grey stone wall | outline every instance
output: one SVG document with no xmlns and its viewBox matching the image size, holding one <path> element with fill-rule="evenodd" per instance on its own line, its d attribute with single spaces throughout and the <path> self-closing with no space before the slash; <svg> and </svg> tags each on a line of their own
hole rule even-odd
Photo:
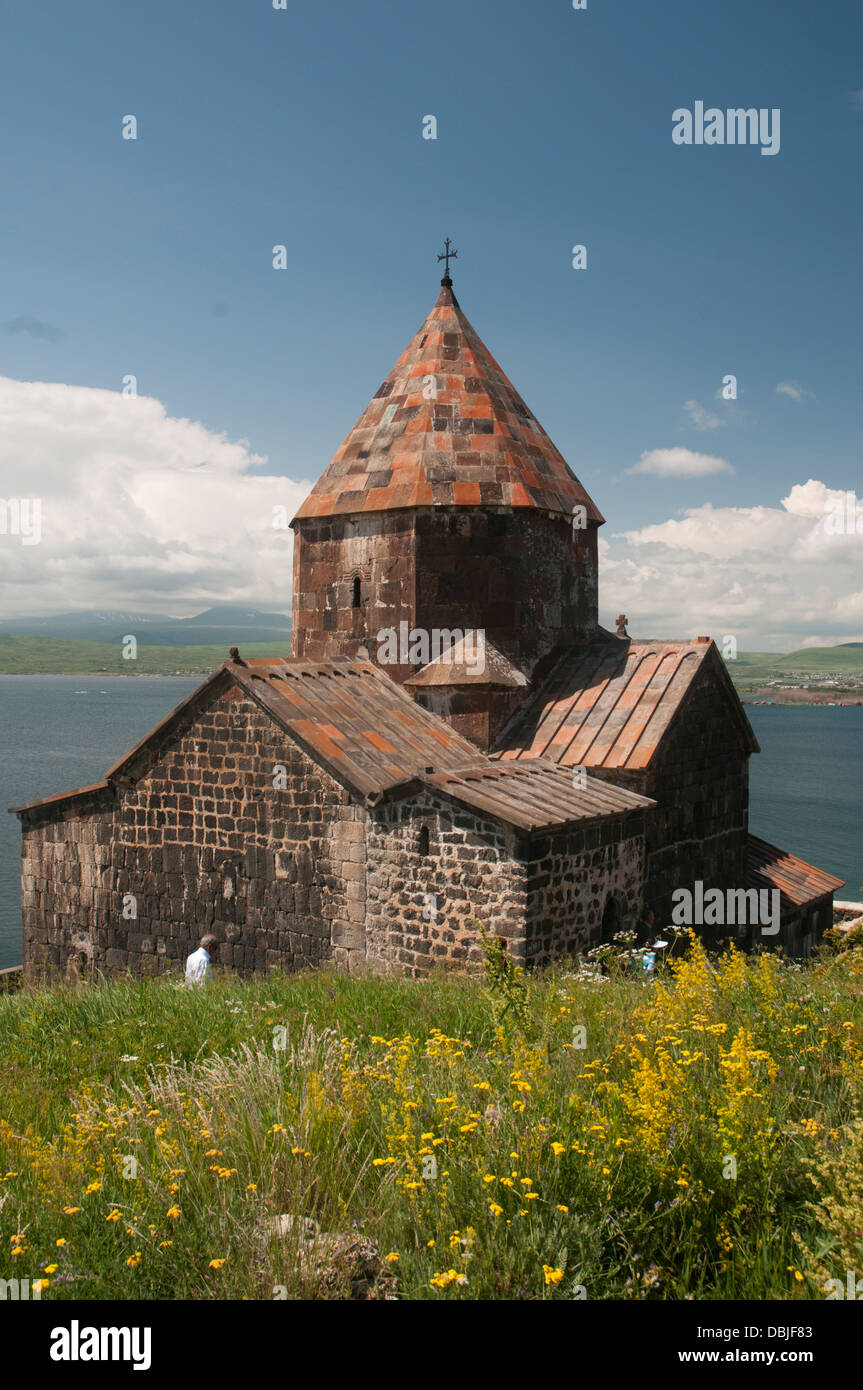
<svg viewBox="0 0 863 1390">
<path fill-rule="evenodd" d="M 738 724 L 719 688 L 716 676 L 707 667 L 663 741 L 647 794 L 660 803 L 647 833 L 647 881 L 644 895 L 656 914 L 657 927 L 671 921 L 671 894 L 675 889 L 688 888 L 698 879 L 715 888 L 747 888 L 748 780 L 748 756 Z"/>
<path fill-rule="evenodd" d="M 349 969 L 363 958 L 365 907 L 365 811 L 271 722 L 257 706 L 233 685 L 202 708 L 189 711 L 184 726 L 167 736 L 157 760 L 137 784 L 25 814 L 23 833 L 22 880 L 25 969 L 29 978 L 43 971 L 77 973 L 95 968 L 153 974 L 183 960 L 207 930 L 219 937 L 218 962 L 244 973 L 278 966 L 289 969 L 330 960 Z M 272 785 L 276 766 L 284 767 L 284 787 Z M 130 909 L 132 898 L 137 916 L 123 917 Z"/>
<path fill-rule="evenodd" d="M 529 912 L 527 924 L 526 962 L 537 966 L 555 957 L 575 955 L 588 949 L 612 933 L 610 928 L 603 932 L 603 918 L 610 903 L 616 931 L 635 925 L 641 912 L 645 861 L 645 817 L 641 813 L 627 817 L 620 817 L 588 827 L 562 830 L 535 838 L 530 845 L 527 881 Z"/>
<path fill-rule="evenodd" d="M 641 771 L 589 767 L 590 775 L 657 800 L 657 808 L 646 821 L 646 876 L 643 904 L 654 911 L 658 928 L 671 922 L 672 894 L 678 888 L 691 888 L 696 879 L 719 889 L 747 887 L 748 753 L 738 721 L 734 717 L 725 692 L 719 689 L 718 677 L 707 666 L 664 736 L 649 769 Z"/>
<path fill-rule="evenodd" d="M 152 974 L 179 968 L 205 932 L 217 935 L 216 962 L 239 972 L 308 967 L 331 961 L 340 968 L 394 968 L 416 976 L 444 961 L 463 968 L 482 963 L 476 918 L 490 934 L 506 938 L 512 959 L 527 965 L 582 948 L 598 938 L 609 896 L 627 913 L 636 901 L 645 857 L 642 815 L 532 839 L 430 791 L 368 811 L 304 753 L 234 684 L 209 690 L 166 731 L 152 761 L 144 754 L 123 772 L 123 784 L 24 812 L 22 870 L 25 969 L 28 979 L 52 973 L 79 980 L 98 970 Z"/>
<path fill-rule="evenodd" d="M 367 850 L 367 949 L 369 957 L 417 976 L 432 965 L 447 962 L 466 967 L 482 961 L 479 934 L 471 919 L 478 918 L 488 933 L 507 938 L 513 959 L 524 960 L 524 926 L 526 915 L 526 866 L 513 858 L 517 839 L 501 825 L 426 792 L 418 797 L 380 807 L 369 815 Z M 424 828 L 428 833 L 428 852 L 424 850 L 420 836 Z"/>
</svg>

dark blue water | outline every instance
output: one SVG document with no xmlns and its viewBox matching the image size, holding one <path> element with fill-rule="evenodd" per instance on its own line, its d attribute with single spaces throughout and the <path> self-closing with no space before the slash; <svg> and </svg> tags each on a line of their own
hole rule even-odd
<svg viewBox="0 0 863 1390">
<path fill-rule="evenodd" d="M 100 780 L 107 769 L 198 683 L 196 678 L 154 677 L 0 676 L 0 968 L 21 962 L 19 875 L 20 829 L 18 818 L 4 814 L 7 807 Z M 763 752 L 751 759 L 750 827 L 753 832 L 848 881 L 838 897 L 860 898 L 863 881 L 863 708 L 773 707 L 746 708 Z"/>
<path fill-rule="evenodd" d="M 863 901 L 863 706 L 843 707 L 793 706 L 746 706 L 746 712 L 762 750 L 750 760 L 750 832 L 845 880 L 847 886 L 837 892 L 836 898 Z"/>
</svg>

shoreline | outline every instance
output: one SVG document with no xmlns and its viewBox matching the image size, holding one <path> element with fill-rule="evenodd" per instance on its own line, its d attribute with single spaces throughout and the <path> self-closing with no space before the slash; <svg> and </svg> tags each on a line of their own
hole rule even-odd
<svg viewBox="0 0 863 1390">
<path fill-rule="evenodd" d="M 79 679 L 114 678 L 122 679 L 133 678 L 180 678 L 185 679 L 212 674 L 215 667 L 203 667 L 198 670 L 173 672 L 136 671 L 44 671 L 12 672 L 0 671 L 0 676 L 16 677 L 74 677 Z"/>
<path fill-rule="evenodd" d="M 833 694 L 826 690 L 800 689 L 778 689 L 774 687 L 758 687 L 744 691 L 739 687 L 735 686 L 739 698 L 743 706 L 764 705 L 768 704 L 781 707 L 794 706 L 814 706 L 822 708 L 847 708 L 863 706 L 863 691 L 858 695 L 843 691 Z"/>
<path fill-rule="evenodd" d="M 734 686 L 743 707 L 752 706 L 792 707 L 813 706 L 824 708 L 863 708 L 863 692 L 858 699 L 845 694 L 833 696 L 826 692 L 809 690 L 796 690 L 779 691 L 774 688 L 758 687 L 753 691 Z M 191 679 L 211 675 L 216 668 L 208 665 L 196 669 L 176 671 L 84 671 L 74 670 L 52 671 L 0 671 L 0 677 L 20 678 L 35 677 L 73 677 L 79 679 Z"/>
</svg>

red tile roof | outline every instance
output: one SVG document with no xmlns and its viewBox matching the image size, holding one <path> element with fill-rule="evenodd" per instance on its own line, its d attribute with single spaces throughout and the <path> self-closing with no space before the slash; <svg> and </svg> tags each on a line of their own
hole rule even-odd
<svg viewBox="0 0 863 1390">
<path fill-rule="evenodd" d="M 54 806 L 109 789 L 113 783 L 141 779 L 195 702 L 222 684 L 226 690 L 236 683 L 317 762 L 338 780 L 376 805 L 385 799 L 400 799 L 427 787 L 526 832 L 651 808 L 655 804 L 645 797 L 587 778 L 587 789 L 574 789 L 572 775 L 549 763 L 525 762 L 511 767 L 492 762 L 442 720 L 413 701 L 396 683 L 370 663 L 344 658 L 315 662 L 286 658 L 227 662 L 187 697 L 106 774 L 106 782 L 12 809 L 21 812 Z"/>
<path fill-rule="evenodd" d="M 553 829 L 627 813 L 650 810 L 657 804 L 646 797 L 589 777 L 584 788 L 574 786 L 572 774 L 565 769 L 537 760 L 508 765 L 483 760 L 470 767 L 428 775 L 422 779 L 425 784 L 459 801 L 522 830 Z"/>
<path fill-rule="evenodd" d="M 533 507 L 570 515 L 577 504 L 585 507 L 588 520 L 601 525 L 601 514 L 466 318 L 448 283 L 444 283 L 434 308 L 296 514 L 296 519 L 436 505 Z M 432 377 L 437 395 L 427 399 Z"/>
<path fill-rule="evenodd" d="M 699 670 L 708 659 L 718 663 L 743 735 L 753 752 L 759 747 L 713 643 L 706 639 L 678 642 L 613 639 L 573 648 L 561 658 L 538 691 L 521 708 L 502 736 L 496 756 L 503 760 L 543 757 L 565 766 L 646 769 Z"/>
<path fill-rule="evenodd" d="M 343 658 L 324 661 L 251 659 L 242 666 L 228 664 L 230 673 L 265 710 L 338 779 L 364 795 L 377 795 L 428 767 L 436 770 L 461 765 L 476 758 L 476 747 L 452 729 L 449 725 L 414 702 L 398 685 L 371 663 Z"/>
<path fill-rule="evenodd" d="M 80 797 L 128 779 L 141 780 L 175 726 L 180 726 L 192 706 L 220 683 L 227 689 L 235 682 L 246 692 L 319 763 L 343 783 L 364 795 L 377 795 L 427 768 L 435 771 L 474 762 L 478 755 L 475 746 L 411 699 L 398 685 L 372 664 L 340 657 L 318 663 L 291 659 L 251 659 L 240 664 L 228 661 L 191 692 L 106 773 L 106 782 L 11 809 L 23 811 Z"/>
<path fill-rule="evenodd" d="M 799 906 L 838 890 L 845 882 L 750 834 L 748 838 L 748 881 L 750 889 L 779 889 L 781 894 L 781 907 Z"/>
</svg>

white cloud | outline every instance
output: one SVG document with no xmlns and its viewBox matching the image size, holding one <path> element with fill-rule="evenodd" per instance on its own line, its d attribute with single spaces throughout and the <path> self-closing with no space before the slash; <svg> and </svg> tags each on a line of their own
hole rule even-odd
<svg viewBox="0 0 863 1390">
<path fill-rule="evenodd" d="M 3 568 L 2 613 L 9 617 L 38 615 L 75 609 L 128 608 L 184 617 L 214 603 L 244 602 L 283 611 L 290 602 L 292 531 L 273 528 L 273 507 L 283 505 L 291 517 L 311 485 L 258 472 L 267 460 L 252 452 L 246 441 L 233 442 L 193 421 L 169 417 L 159 400 L 128 397 L 107 390 L 0 378 L 0 497 L 41 499 L 42 537 L 38 545 L 24 545 L 20 536 L 0 535 Z"/>
<path fill-rule="evenodd" d="M 724 427 L 725 421 L 693 399 L 685 402 L 683 408 L 689 415 L 691 424 L 698 430 L 704 432 Z"/>
<path fill-rule="evenodd" d="M 776 385 L 776 393 L 787 397 L 798 402 L 805 400 L 814 399 L 814 394 L 795 382 L 781 382 Z"/>
<path fill-rule="evenodd" d="M 863 88 L 849 93 L 850 103 L 857 109 L 863 109 Z"/>
<path fill-rule="evenodd" d="M 715 508 L 709 504 L 685 511 L 681 517 L 601 540 L 600 599 L 606 627 L 612 614 L 627 612 L 630 635 L 651 637 L 736 636 L 742 650 L 791 650 L 804 644 L 817 645 L 863 639 L 863 535 L 829 534 L 824 527 L 828 501 L 847 495 L 814 479 L 793 487 L 777 506 Z"/>
<path fill-rule="evenodd" d="M 722 472 L 730 473 L 734 471 L 731 465 L 726 461 L 717 457 L 699 453 L 680 447 L 644 451 L 636 465 L 625 471 L 630 474 L 648 474 L 659 477 L 677 478 L 690 477 L 699 477 Z"/>
</svg>

